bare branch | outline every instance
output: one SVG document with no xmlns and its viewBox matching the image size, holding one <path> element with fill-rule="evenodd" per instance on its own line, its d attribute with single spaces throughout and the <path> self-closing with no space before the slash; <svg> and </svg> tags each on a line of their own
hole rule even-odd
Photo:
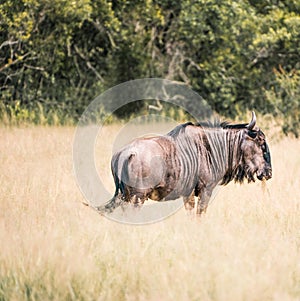
<svg viewBox="0 0 300 301">
<path fill-rule="evenodd" d="M 12 41 L 8 40 L 10 41 L 6 41 L 1 44 L 0 49 L 0 51 L 3 47 L 8 46 L 9 46 L 19 43 L 19 41 Z"/>
<path fill-rule="evenodd" d="M 97 78 L 103 82 L 104 81 L 102 77 L 97 71 L 91 64 L 88 60 L 86 63 L 87 67 L 93 71 Z"/>
<path fill-rule="evenodd" d="M 157 99 L 156 102 L 157 102 L 157 106 L 151 105 L 148 106 L 148 109 L 152 109 L 157 111 L 161 111 L 163 108 L 163 107 L 159 99 Z"/>
<path fill-rule="evenodd" d="M 12 61 L 8 62 L 8 63 L 1 67 L 0 68 L 0 72 L 1 72 L 5 69 L 10 67 L 11 66 L 16 64 L 24 60 L 24 58 L 31 54 L 30 52 L 29 52 L 25 54 Z"/>
<path fill-rule="evenodd" d="M 99 80 L 103 82 L 104 81 L 103 78 L 98 72 L 92 65 L 91 63 L 85 55 L 80 51 L 76 45 L 75 44 L 75 48 L 74 46 L 76 52 L 80 57 L 80 58 L 84 60 L 88 68 L 93 71 L 93 72 Z"/>
<path fill-rule="evenodd" d="M 112 36 L 110 32 L 103 26 L 99 20 L 100 19 L 96 19 L 96 21 L 92 21 L 92 23 L 99 32 L 103 33 L 103 32 L 107 34 L 108 37 L 113 48 L 117 47 L 116 46 L 116 45 Z"/>
<path fill-rule="evenodd" d="M 29 69 L 37 70 L 41 71 L 45 71 L 46 70 L 42 67 L 37 67 L 26 64 L 24 64 L 24 68 L 25 67 Z"/>
</svg>

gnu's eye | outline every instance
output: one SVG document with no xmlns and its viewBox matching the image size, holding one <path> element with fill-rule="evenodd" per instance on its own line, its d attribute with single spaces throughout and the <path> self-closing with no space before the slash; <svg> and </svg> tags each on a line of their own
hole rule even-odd
<svg viewBox="0 0 300 301">
<path fill-rule="evenodd" d="M 253 138 L 253 139 L 257 137 L 257 132 L 252 131 L 248 131 L 248 135 L 252 138 Z"/>
</svg>

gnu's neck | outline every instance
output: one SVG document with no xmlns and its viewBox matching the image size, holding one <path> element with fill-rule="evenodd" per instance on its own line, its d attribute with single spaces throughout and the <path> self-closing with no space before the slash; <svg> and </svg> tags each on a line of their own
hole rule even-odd
<svg viewBox="0 0 300 301">
<path fill-rule="evenodd" d="M 230 181 L 234 180 L 240 182 L 242 182 L 244 178 L 244 175 L 241 163 L 242 154 L 241 149 L 241 145 L 243 133 L 243 130 L 229 129 L 225 129 L 226 145 L 226 154 L 227 152 L 226 161 L 226 170 L 222 180 L 221 185 L 227 185 Z"/>
</svg>

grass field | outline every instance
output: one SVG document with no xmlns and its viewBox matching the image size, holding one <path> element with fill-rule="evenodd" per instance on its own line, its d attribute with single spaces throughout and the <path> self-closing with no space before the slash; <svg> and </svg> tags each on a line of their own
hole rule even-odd
<svg viewBox="0 0 300 301">
<path fill-rule="evenodd" d="M 261 183 L 240 185 L 232 184 L 222 188 L 209 206 L 207 214 L 199 220 L 187 215 L 183 209 L 161 222 L 142 226 L 125 225 L 108 220 L 82 204 L 83 198 L 78 188 L 73 174 L 72 151 L 74 128 L 30 128 L 0 128 L 0 164 L 1 168 L 0 207 L 0 300 L 196 300 L 258 300 L 300 300 L 300 140 L 285 138 L 279 141 L 272 139 L 269 144 L 272 152 L 273 176 L 264 189 Z M 109 172 L 110 153 L 106 142 L 117 134 L 118 128 L 114 126 L 107 126 L 102 133 L 109 139 L 98 141 L 97 162 L 108 188 L 113 192 L 113 182 Z"/>
</svg>

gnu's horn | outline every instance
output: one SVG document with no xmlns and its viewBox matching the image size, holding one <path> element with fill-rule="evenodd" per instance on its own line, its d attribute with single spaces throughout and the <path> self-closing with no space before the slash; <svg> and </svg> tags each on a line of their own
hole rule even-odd
<svg viewBox="0 0 300 301">
<path fill-rule="evenodd" d="M 252 118 L 250 122 L 247 127 L 248 130 L 252 130 L 254 127 L 256 123 L 256 116 L 254 111 L 252 111 Z"/>
</svg>

